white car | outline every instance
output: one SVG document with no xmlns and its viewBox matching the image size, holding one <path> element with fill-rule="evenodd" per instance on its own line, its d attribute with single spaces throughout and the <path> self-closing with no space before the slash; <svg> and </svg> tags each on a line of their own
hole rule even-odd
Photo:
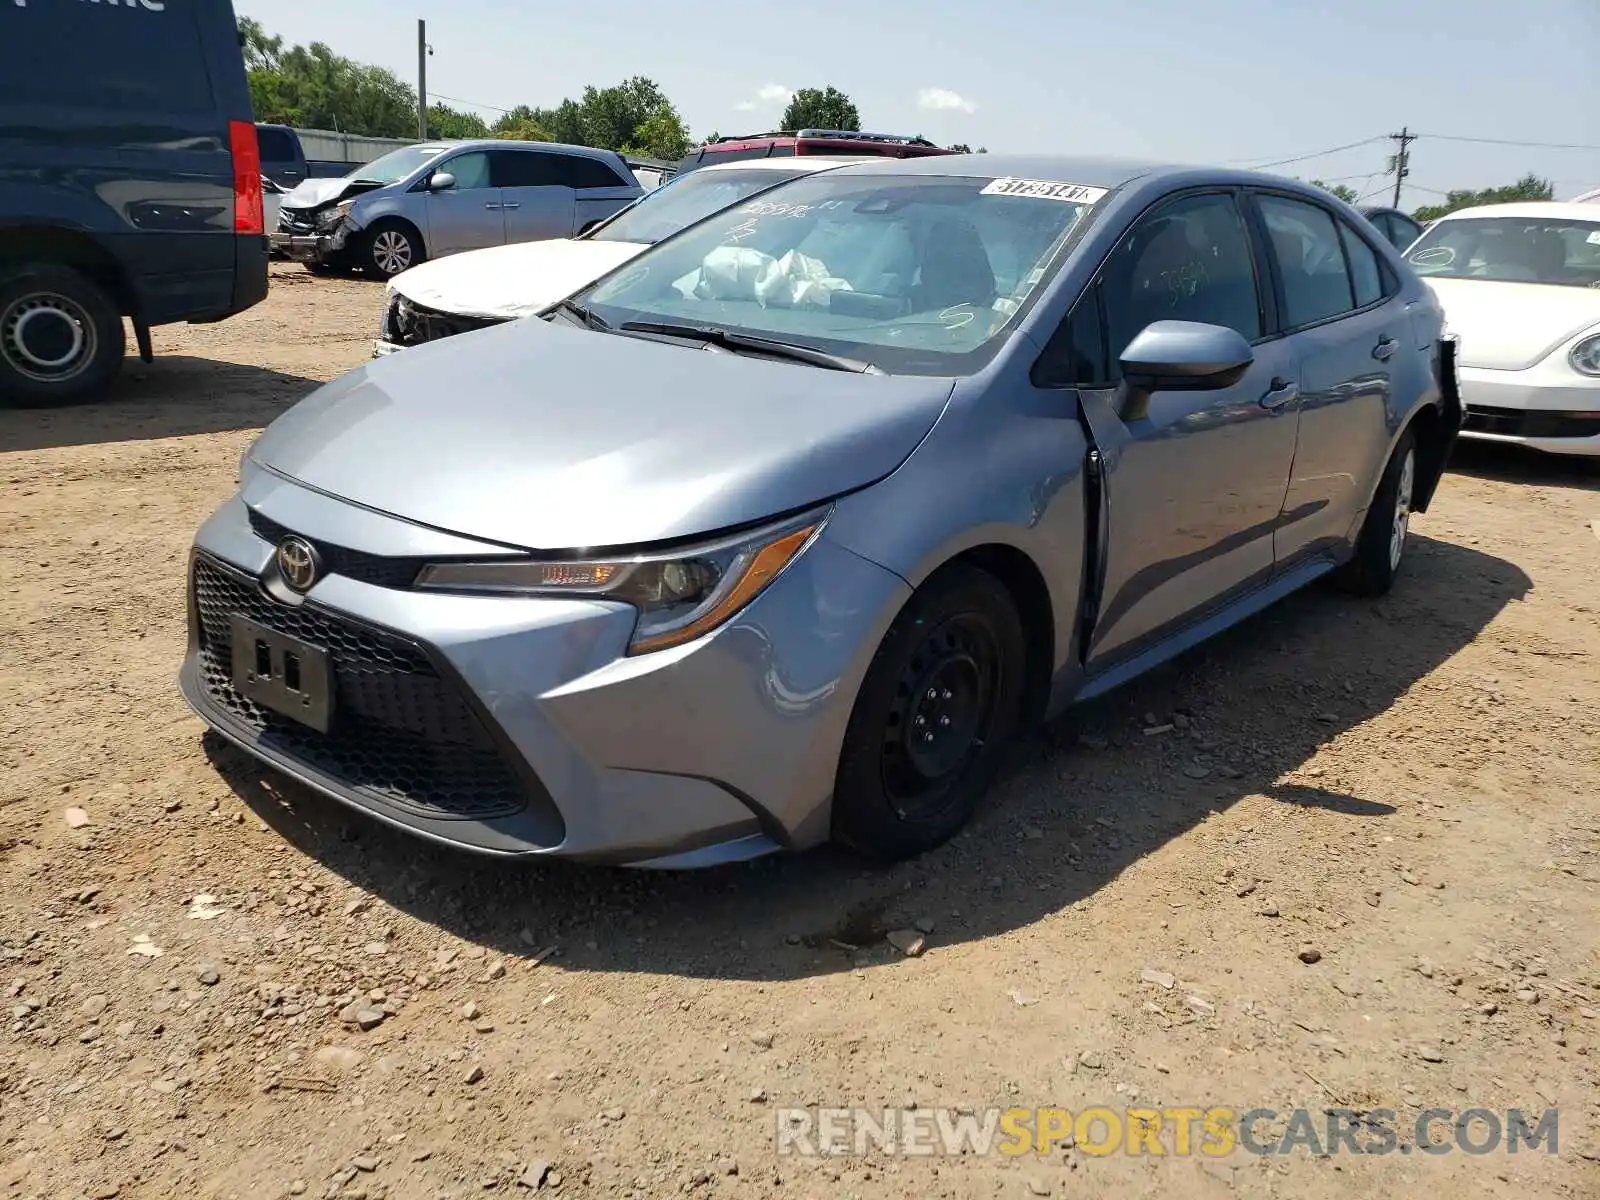
<svg viewBox="0 0 1600 1200">
<path fill-rule="evenodd" d="M 1440 217 L 1407 252 L 1407 261 L 1434 291 L 1444 307 L 1448 329 L 1458 337 L 1459 378 L 1465 412 L 1461 436 L 1519 444 L 1550 453 L 1600 456 L 1600 212 L 1593 205 L 1568 202 L 1528 202 L 1468 208 Z"/>
<path fill-rule="evenodd" d="M 709 216 L 788 179 L 840 167 L 860 158 L 801 157 L 735 161 L 707 166 L 669 180 L 611 218 L 570 239 L 555 239 L 489 248 L 425 262 L 392 278 L 387 285 L 383 317 L 374 355 L 389 354 L 431 340 L 537 314 L 660 241 Z"/>
</svg>

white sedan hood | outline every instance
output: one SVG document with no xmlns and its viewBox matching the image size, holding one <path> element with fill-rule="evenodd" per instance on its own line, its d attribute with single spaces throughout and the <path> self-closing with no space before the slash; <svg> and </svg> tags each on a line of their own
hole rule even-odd
<svg viewBox="0 0 1600 1200">
<path fill-rule="evenodd" d="M 1587 328 L 1600 323 L 1600 289 L 1543 284 L 1466 279 L 1432 278 L 1425 280 L 1443 306 L 1449 331 L 1459 337 L 1459 361 L 1462 366 L 1512 371 L 1527 369 Z"/>
<path fill-rule="evenodd" d="M 485 318 L 514 319 L 536 314 L 649 248 L 646 244 L 612 241 L 557 239 L 522 243 L 473 251 L 426 262 L 396 276 L 388 286 L 415 303 L 444 313 Z"/>
</svg>

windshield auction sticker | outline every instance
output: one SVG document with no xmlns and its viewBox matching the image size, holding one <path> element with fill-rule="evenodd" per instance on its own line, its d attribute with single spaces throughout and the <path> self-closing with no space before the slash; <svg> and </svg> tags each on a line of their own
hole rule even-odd
<svg viewBox="0 0 1600 1200">
<path fill-rule="evenodd" d="M 1002 177 L 994 180 L 980 190 L 980 195 L 997 195 L 1047 199 L 1091 205 L 1097 202 L 1107 194 L 1108 189 L 1057 181 Z"/>
</svg>

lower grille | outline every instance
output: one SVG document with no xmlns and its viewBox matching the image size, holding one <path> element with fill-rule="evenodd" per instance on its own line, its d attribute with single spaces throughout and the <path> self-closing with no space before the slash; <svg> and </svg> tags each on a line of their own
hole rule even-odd
<svg viewBox="0 0 1600 1200">
<path fill-rule="evenodd" d="M 317 233 L 315 211 L 280 207 L 278 229 L 283 232 L 303 235 Z"/>
<path fill-rule="evenodd" d="M 254 578 L 199 555 L 193 565 L 192 591 L 198 622 L 200 683 L 210 700 L 256 734 L 263 746 L 274 748 L 356 792 L 424 816 L 480 819 L 519 812 L 534 798 L 456 686 L 441 675 L 421 646 L 396 634 L 352 622 L 311 605 L 285 606 L 263 592 Z M 233 613 L 328 652 L 336 691 L 333 729 L 325 735 L 260 707 L 233 688 L 230 618 Z"/>
<path fill-rule="evenodd" d="M 1534 438 L 1580 438 L 1600 435 L 1600 418 L 1588 415 L 1580 416 L 1567 412 L 1512 409 L 1471 405 L 1464 414 L 1463 429 L 1468 431 Z"/>
</svg>

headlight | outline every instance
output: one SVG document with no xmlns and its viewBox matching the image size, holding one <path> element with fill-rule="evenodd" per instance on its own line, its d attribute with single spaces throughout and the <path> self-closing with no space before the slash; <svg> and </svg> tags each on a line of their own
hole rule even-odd
<svg viewBox="0 0 1600 1200">
<path fill-rule="evenodd" d="M 250 460 L 251 453 L 256 442 L 259 438 L 259 434 L 250 440 L 241 454 L 236 469 L 236 483 L 242 485 L 245 479 Z"/>
<path fill-rule="evenodd" d="M 1600 377 L 1600 332 L 1581 339 L 1569 353 L 1569 361 L 1572 367 L 1581 374 L 1592 377 Z"/>
<path fill-rule="evenodd" d="M 627 602 L 639 611 L 629 648 L 630 655 L 658 650 L 688 642 L 723 624 L 760 594 L 810 542 L 825 522 L 827 511 L 817 510 L 798 518 L 702 545 L 634 556 L 585 560 L 445 563 L 426 566 L 416 579 L 418 588 L 494 594 L 592 597 Z"/>
<path fill-rule="evenodd" d="M 354 204 L 354 200 L 348 200 L 323 211 L 317 215 L 317 226 L 322 229 L 332 229 L 345 219 L 349 215 Z"/>
</svg>

